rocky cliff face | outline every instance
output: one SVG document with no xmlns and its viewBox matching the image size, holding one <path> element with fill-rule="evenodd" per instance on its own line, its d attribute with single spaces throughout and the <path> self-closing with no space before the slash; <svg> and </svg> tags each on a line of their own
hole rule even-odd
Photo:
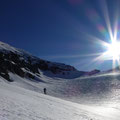
<svg viewBox="0 0 120 120">
<path fill-rule="evenodd" d="M 51 73 L 53 76 L 56 75 L 59 77 L 62 76 L 64 79 L 64 76 L 70 76 L 70 74 L 74 76 L 79 76 L 84 75 L 85 72 L 79 71 L 73 67 L 69 65 L 67 65 L 60 63 L 56 63 L 44 60 L 41 59 L 33 56 L 26 52 L 22 50 L 20 50 L 10 46 L 10 45 L 0 42 L 0 76 L 1 76 L 7 80 L 9 81 L 13 81 L 14 80 L 10 79 L 9 72 L 19 75 L 21 77 L 26 77 L 34 79 L 35 75 L 40 76 L 40 71 L 46 72 L 46 71 Z M 73 73 L 75 74 L 77 75 L 73 75 Z"/>
</svg>

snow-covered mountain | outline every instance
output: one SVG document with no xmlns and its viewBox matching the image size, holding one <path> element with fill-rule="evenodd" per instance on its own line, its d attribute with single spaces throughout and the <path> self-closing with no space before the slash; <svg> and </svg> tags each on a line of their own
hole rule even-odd
<svg viewBox="0 0 120 120">
<path fill-rule="evenodd" d="M 73 78 L 81 76 L 85 74 L 85 72 L 81 71 L 79 71 L 72 66 L 63 64 L 61 63 L 57 63 L 44 60 L 41 59 L 37 57 L 33 56 L 30 54 L 24 51 L 13 47 L 9 45 L 2 42 L 0 42 L 0 75 L 9 81 L 13 81 L 15 80 L 11 79 L 9 73 L 14 73 L 20 76 L 21 77 L 26 77 L 34 79 L 36 79 L 36 76 L 40 76 L 40 72 L 42 71 L 46 76 L 62 78 Z"/>
<path fill-rule="evenodd" d="M 112 84 L 115 82 L 111 80 L 111 76 L 102 77 L 101 74 L 96 74 L 101 72 L 98 70 L 94 70 L 90 72 L 79 71 L 73 67 L 72 66 L 59 63 L 52 62 L 40 59 L 40 58 L 33 56 L 30 54 L 22 50 L 13 47 L 9 45 L 2 42 L 0 42 L 0 76 L 6 80 L 10 82 L 14 82 L 11 84 L 16 84 L 16 85 L 27 89 L 32 90 L 39 92 L 43 92 L 43 88 L 45 87 L 49 90 L 49 94 L 53 96 L 60 97 L 78 97 L 82 96 L 80 95 L 88 94 L 95 95 L 99 94 L 103 96 L 104 96 L 109 93 L 116 84 Z M 117 83 L 117 88 L 119 85 L 119 80 Z"/>
<path fill-rule="evenodd" d="M 120 116 L 120 72 L 116 72 L 114 73 L 110 71 L 99 74 L 95 74 L 101 72 L 98 70 L 94 70 L 90 72 L 82 72 L 77 70 L 73 67 L 68 65 L 43 60 L 33 56 L 25 51 L 17 49 L 8 45 L 4 43 L 0 42 L 0 120 L 59 120 L 104 120 L 119 120 Z M 43 88 L 47 88 L 47 95 L 43 95 Z"/>
<path fill-rule="evenodd" d="M 96 74 L 101 72 L 98 70 L 94 70 L 90 72 L 79 71 L 72 66 L 63 64 L 61 63 L 57 63 L 44 60 L 43 60 L 28 53 L 22 50 L 13 47 L 9 45 L 2 42 L 0 42 L 0 76 L 6 80 L 10 82 L 12 82 L 18 86 L 31 90 L 33 90 L 39 92 L 43 92 L 43 88 L 45 87 L 49 90 L 49 94 L 53 96 L 60 97 L 73 97 L 80 96 L 86 94 L 99 94 L 111 92 L 109 90 L 112 85 L 112 81 L 104 81 L 104 76 L 101 81 L 101 77 L 94 78 L 93 75 L 98 75 Z"/>
</svg>

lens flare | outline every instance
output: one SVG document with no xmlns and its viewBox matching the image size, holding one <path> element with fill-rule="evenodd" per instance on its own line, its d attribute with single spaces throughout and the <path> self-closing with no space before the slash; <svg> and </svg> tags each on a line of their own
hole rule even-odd
<svg viewBox="0 0 120 120">
<path fill-rule="evenodd" d="M 115 67 L 116 69 L 116 65 L 120 66 L 120 38 L 119 40 L 120 34 L 120 24 L 119 20 L 120 18 L 118 12 L 118 7 L 116 7 L 115 17 L 114 20 L 114 24 L 111 24 L 111 20 L 110 19 L 107 5 L 106 1 L 102 0 L 101 1 L 101 6 L 104 18 L 106 25 L 106 26 L 102 24 L 102 20 L 103 20 L 93 8 L 92 12 L 89 14 L 88 15 L 90 19 L 91 17 L 91 19 L 96 26 L 100 33 L 102 33 L 103 36 L 104 34 L 105 41 L 100 39 L 93 36 L 92 37 L 93 41 L 94 40 L 106 49 L 102 54 L 98 56 L 92 61 L 97 62 L 99 61 L 100 63 L 101 61 L 103 62 L 107 60 L 112 60 L 113 65 L 112 63 L 113 71 Z M 104 42 L 107 41 L 109 42 Z"/>
<path fill-rule="evenodd" d="M 110 55 L 111 56 L 113 60 L 119 60 L 120 54 L 120 49 L 119 51 L 120 47 L 120 43 L 116 41 L 113 41 L 115 42 L 111 42 L 113 43 L 108 46 L 108 52 L 107 50 L 108 55 Z"/>
</svg>

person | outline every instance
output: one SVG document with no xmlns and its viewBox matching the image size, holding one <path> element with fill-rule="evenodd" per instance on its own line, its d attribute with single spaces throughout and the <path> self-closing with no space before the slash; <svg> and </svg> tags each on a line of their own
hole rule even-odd
<svg viewBox="0 0 120 120">
<path fill-rule="evenodd" d="M 44 88 L 44 94 L 46 94 L 46 88 Z"/>
</svg>

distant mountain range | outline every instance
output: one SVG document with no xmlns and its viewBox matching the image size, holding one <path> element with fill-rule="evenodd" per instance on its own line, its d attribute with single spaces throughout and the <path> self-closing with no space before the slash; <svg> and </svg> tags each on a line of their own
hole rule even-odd
<svg viewBox="0 0 120 120">
<path fill-rule="evenodd" d="M 0 43 L 0 76 L 11 82 L 14 81 L 10 76 L 10 73 L 17 74 L 18 76 L 28 78 L 35 79 L 36 76 L 41 76 L 41 70 L 44 75 L 51 77 L 63 78 L 70 79 L 87 75 L 91 75 L 101 72 L 98 70 L 94 70 L 90 72 L 86 72 L 77 70 L 77 69 L 72 66 L 61 63 L 52 62 L 41 59 L 32 55 L 28 53 L 23 50 L 15 48 L 5 43 L 1 42 Z"/>
</svg>

